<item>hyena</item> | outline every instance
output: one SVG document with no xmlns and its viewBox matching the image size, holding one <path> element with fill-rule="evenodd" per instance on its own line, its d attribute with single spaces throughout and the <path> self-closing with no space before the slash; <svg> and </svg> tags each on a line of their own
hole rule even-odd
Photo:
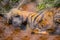
<svg viewBox="0 0 60 40">
<path fill-rule="evenodd" d="M 7 14 L 5 16 L 7 20 L 7 23 L 10 23 L 10 21 L 12 25 L 16 27 L 19 26 L 21 27 L 19 28 L 23 28 L 22 29 L 26 27 L 27 23 L 28 24 L 30 28 L 34 29 L 38 28 L 36 29 L 40 29 L 38 30 L 41 31 L 37 33 L 41 33 L 41 32 L 44 33 L 45 32 L 53 34 L 60 34 L 59 31 L 60 33 L 60 28 L 59 30 L 60 26 L 60 11 L 59 13 L 60 9 L 60 8 L 50 8 L 52 9 L 47 9 L 43 11 L 42 11 L 39 13 L 30 12 L 18 10 L 19 9 L 13 9 Z M 58 26 L 57 27 L 57 25 L 58 25 Z"/>
</svg>

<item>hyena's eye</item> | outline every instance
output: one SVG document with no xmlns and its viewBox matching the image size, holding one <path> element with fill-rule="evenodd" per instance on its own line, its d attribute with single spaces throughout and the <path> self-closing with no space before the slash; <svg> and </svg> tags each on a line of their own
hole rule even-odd
<svg viewBox="0 0 60 40">
<path fill-rule="evenodd" d="M 21 17 L 19 15 L 15 15 L 14 17 Z"/>
</svg>

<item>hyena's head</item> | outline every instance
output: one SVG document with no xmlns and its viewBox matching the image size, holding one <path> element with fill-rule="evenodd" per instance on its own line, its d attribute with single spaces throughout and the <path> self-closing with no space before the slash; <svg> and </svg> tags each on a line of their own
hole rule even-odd
<svg viewBox="0 0 60 40">
<path fill-rule="evenodd" d="M 7 24 L 12 25 L 15 27 L 20 27 L 21 29 L 25 29 L 27 27 L 25 27 L 27 23 L 27 18 L 23 18 L 26 16 L 23 16 L 26 15 L 25 13 L 27 12 L 23 12 L 21 11 L 17 9 L 12 9 L 9 13 L 5 14 L 4 17 L 7 23 Z M 21 14 L 23 13 L 25 14 L 23 15 Z"/>
<path fill-rule="evenodd" d="M 21 27 L 19 28 L 23 30 L 26 29 L 27 21 L 28 20 L 24 20 L 23 17 L 24 16 L 17 15 L 14 16 L 13 15 L 9 21 L 9 23 L 13 25 L 15 27 Z"/>
<path fill-rule="evenodd" d="M 28 20 L 24 20 L 23 16 L 18 15 L 14 15 L 9 18 L 7 18 L 9 17 L 5 15 L 4 18 L 4 20 L 7 20 L 5 21 L 8 25 L 12 25 L 14 28 L 21 27 L 19 28 L 23 30 L 26 29 L 27 21 Z"/>
<path fill-rule="evenodd" d="M 23 18 L 18 15 L 14 15 L 16 16 L 13 16 L 9 19 L 8 23 L 13 25 L 14 26 L 21 26 L 19 25 L 23 22 Z"/>
</svg>

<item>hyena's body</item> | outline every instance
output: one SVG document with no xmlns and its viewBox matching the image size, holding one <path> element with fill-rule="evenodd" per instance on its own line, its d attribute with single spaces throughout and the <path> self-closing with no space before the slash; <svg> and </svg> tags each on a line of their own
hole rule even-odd
<svg viewBox="0 0 60 40">
<path fill-rule="evenodd" d="M 10 23 L 8 22 L 9 20 L 12 20 L 13 26 L 16 26 L 16 24 L 18 25 L 22 25 L 23 24 L 26 27 L 27 24 L 30 26 L 30 28 L 34 29 L 37 28 L 40 29 L 40 31 L 43 31 L 43 32 L 45 31 L 50 33 L 55 33 L 56 34 L 57 33 L 57 34 L 60 34 L 60 33 L 57 32 L 56 30 L 58 30 L 60 32 L 60 29 L 59 28 L 60 28 L 60 12 L 59 11 L 60 11 L 60 8 L 52 8 L 52 9 L 46 9 L 46 10 L 42 11 L 42 14 L 40 15 L 36 18 L 36 15 L 38 15 L 38 13 L 34 13 L 34 12 L 21 11 L 17 9 L 13 9 L 8 14 L 6 14 L 7 16 L 4 17 L 7 17 L 7 22 Z M 35 23 L 33 23 L 34 19 L 36 18 Z M 16 15 L 19 15 L 20 17 L 16 17 Z M 15 20 L 15 18 L 18 19 L 16 21 L 14 21 Z M 58 24 L 59 26 L 56 26 Z M 17 23 L 15 24 L 15 22 Z M 33 19 L 31 20 L 31 19 Z M 42 20 L 40 21 L 40 20 Z M 32 25 L 32 24 L 34 24 Z M 18 21 L 17 21 L 18 20 Z M 24 23 L 25 22 L 25 23 Z M 27 23 L 26 22 L 27 22 Z M 25 24 L 26 23 L 26 24 Z M 22 26 L 21 27 L 22 27 Z M 24 27 L 23 28 L 24 28 Z"/>
</svg>

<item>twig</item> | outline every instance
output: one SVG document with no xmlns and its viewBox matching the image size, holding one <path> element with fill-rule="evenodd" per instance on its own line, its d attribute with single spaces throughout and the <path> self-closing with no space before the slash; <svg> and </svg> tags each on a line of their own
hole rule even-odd
<svg viewBox="0 0 60 40">
<path fill-rule="evenodd" d="M 25 1 L 27 0 L 22 0 L 17 7 L 18 10 L 23 4 L 25 4 Z"/>
</svg>

